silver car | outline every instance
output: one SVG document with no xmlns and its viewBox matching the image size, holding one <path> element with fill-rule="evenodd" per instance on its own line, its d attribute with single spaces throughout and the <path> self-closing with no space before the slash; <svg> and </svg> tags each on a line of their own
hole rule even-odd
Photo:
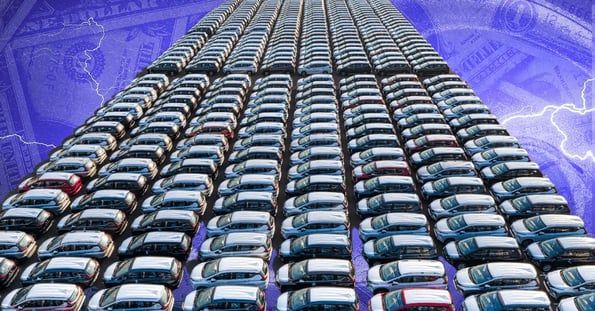
<svg viewBox="0 0 595 311">
<path fill-rule="evenodd" d="M 157 180 L 153 185 L 152 190 L 155 193 L 161 193 L 174 190 L 194 191 L 201 192 L 206 198 L 212 194 L 214 188 L 212 178 L 206 174 L 190 173 L 181 173 L 175 175 Z"/>
<path fill-rule="evenodd" d="M 434 235 L 441 243 L 447 243 L 451 241 L 458 240 L 479 235 L 502 236 L 508 236 L 508 229 L 505 220 L 502 216 L 494 214 L 472 213 L 465 213 L 465 214 L 454 216 L 437 221 L 434 227 Z"/>
<path fill-rule="evenodd" d="M 133 310 L 154 310 L 171 311 L 174 306 L 174 298 L 171 290 L 162 285 L 150 284 L 126 284 L 100 290 L 92 296 L 88 303 L 88 311 L 105 311 L 118 309 L 122 306 L 126 306 L 121 309 Z"/>
<path fill-rule="evenodd" d="M 13 259 L 26 259 L 32 257 L 37 249 L 37 244 L 35 239 L 33 236 L 22 231 L 8 231 L 4 230 L 0 232 L 0 256 Z"/>
<path fill-rule="evenodd" d="M 546 214 L 527 218 L 513 222 L 510 226 L 511 235 L 516 238 L 520 245 L 527 246 L 534 242 L 565 236 L 585 236 L 587 233 L 585 229 L 585 225 L 583 221 L 580 217 L 571 215 Z"/>
<path fill-rule="evenodd" d="M 234 232 L 264 233 L 271 237 L 275 231 L 275 226 L 274 219 L 269 212 L 253 211 L 238 211 L 214 217 L 206 224 L 207 234 L 208 237 L 212 237 Z"/>
<path fill-rule="evenodd" d="M 416 213 L 387 213 L 378 216 L 364 219 L 360 222 L 359 233 L 360 239 L 365 242 L 371 239 L 376 239 L 395 234 L 416 234 L 429 235 L 429 225 L 425 215 Z"/>
<path fill-rule="evenodd" d="M 142 204 L 142 209 L 143 213 L 148 213 L 159 210 L 166 209 L 175 209 L 192 210 L 197 212 L 202 215 L 204 213 L 206 206 L 206 200 L 204 195 L 200 192 L 180 190 L 171 190 L 163 193 L 147 197 Z"/>
<path fill-rule="evenodd" d="M 447 289 L 448 281 L 444 264 L 437 260 L 432 260 L 404 259 L 370 267 L 368 271 L 366 280 L 368 288 L 375 294 L 410 287 L 415 287 Z"/>
<path fill-rule="evenodd" d="M 45 259 L 60 256 L 74 256 L 98 258 L 99 259 L 111 256 L 114 249 L 114 244 L 110 235 L 101 231 L 73 231 L 49 238 L 39 245 L 38 256 L 41 259 Z"/>
<path fill-rule="evenodd" d="M 444 198 L 435 200 L 430 203 L 428 207 L 428 214 L 432 219 L 437 220 L 442 218 L 455 216 L 467 213 L 473 213 L 496 214 L 496 203 L 492 196 L 485 194 L 457 194 Z"/>
<path fill-rule="evenodd" d="M 58 215 L 63 213 L 70 207 L 71 201 L 68 195 L 62 191 L 57 189 L 34 189 L 21 193 L 14 194 L 6 198 L 2 204 L 2 210 L 14 208 L 40 208 L 48 211 L 55 215 Z"/>
<path fill-rule="evenodd" d="M 544 291 L 532 290 L 523 290 L 506 289 L 502 290 L 496 290 L 481 294 L 474 295 L 466 297 L 462 304 L 463 310 L 470 311 L 478 311 L 491 310 L 495 308 L 493 303 L 499 302 L 497 310 L 542 310 L 547 311 L 551 310 L 551 302 L 548 296 Z"/>
<path fill-rule="evenodd" d="M 237 177 L 248 174 L 275 175 L 280 175 L 281 171 L 280 163 L 276 160 L 260 159 L 251 159 L 235 164 L 229 165 L 225 170 L 225 178 L 229 179 Z"/>
<path fill-rule="evenodd" d="M 539 289 L 539 283 L 537 271 L 533 265 L 527 263 L 517 262 L 491 262 L 488 263 L 462 269 L 456 272 L 454 283 L 458 291 L 462 292 L 465 296 L 472 294 L 502 289 L 526 289 L 530 290 Z"/>
<path fill-rule="evenodd" d="M 293 166 L 289 169 L 288 173 L 288 177 L 290 181 L 299 179 L 307 176 L 320 174 L 331 175 L 344 175 L 343 161 L 337 160 L 313 160 L 300 165 Z"/>
<path fill-rule="evenodd" d="M 308 193 L 295 197 L 287 198 L 284 204 L 283 212 L 286 217 L 300 214 L 311 211 L 338 211 L 347 212 L 347 200 L 345 194 L 333 192 L 308 192 Z"/>
<path fill-rule="evenodd" d="M 251 233 L 240 232 L 236 233 L 230 233 L 211 238 L 205 240 L 200 247 L 199 256 L 202 260 L 215 259 L 225 257 L 237 256 L 246 257 L 258 257 L 266 260 L 270 260 L 272 249 L 272 244 L 271 239 L 267 234 L 261 233 Z"/>
<path fill-rule="evenodd" d="M 256 286 L 262 289 L 266 289 L 269 281 L 268 263 L 263 258 L 239 257 L 225 257 L 200 263 L 193 268 L 190 275 L 191 279 L 192 287 L 196 289 L 221 285 L 245 285 Z"/>
<path fill-rule="evenodd" d="M 585 294 L 578 296 L 562 299 L 559 303 L 557 307 L 556 311 L 591 311 L 591 307 L 595 302 L 595 293 L 591 293 L 589 294 Z"/>
<path fill-rule="evenodd" d="M 281 233 L 284 239 L 290 239 L 309 234 L 320 233 L 342 234 L 350 236 L 350 226 L 348 217 L 343 211 L 313 211 L 300 214 L 301 215 L 287 217 L 282 224 Z"/>
<path fill-rule="evenodd" d="M 595 265 L 582 265 L 553 271 L 547 273 L 544 279 L 545 287 L 551 297 L 558 299 L 585 294 L 595 293 Z"/>
</svg>

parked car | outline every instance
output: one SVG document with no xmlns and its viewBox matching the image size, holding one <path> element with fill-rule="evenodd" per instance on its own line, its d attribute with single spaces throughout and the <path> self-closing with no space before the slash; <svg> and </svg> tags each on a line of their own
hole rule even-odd
<svg viewBox="0 0 595 311">
<path fill-rule="evenodd" d="M 24 179 L 18 186 L 18 192 L 24 192 L 33 189 L 59 189 L 71 196 L 77 194 L 82 189 L 83 185 L 80 177 L 72 173 L 54 172 L 49 172 L 42 175 L 37 175 Z"/>
<path fill-rule="evenodd" d="M 460 240 L 447 243 L 443 249 L 443 257 L 459 270 L 464 268 L 469 265 L 473 265 L 483 263 L 487 261 L 521 261 L 524 257 L 518 244 L 514 238 L 499 236 L 483 236 L 479 236 L 471 237 Z"/>
<path fill-rule="evenodd" d="M 69 283 L 87 287 L 93 285 L 99 275 L 100 269 L 100 263 L 96 259 L 81 257 L 55 257 L 31 264 L 25 268 L 20 276 L 21 284 L 28 285 L 39 283 Z"/>
<path fill-rule="evenodd" d="M 556 311 L 588 311 L 595 301 L 595 292 L 590 294 L 585 294 L 578 296 L 562 299 L 558 304 Z"/>
<path fill-rule="evenodd" d="M 364 243 L 362 254 L 370 266 L 395 260 L 404 259 L 437 259 L 436 247 L 431 237 L 427 235 L 402 234 L 388 236 L 375 240 L 371 240 Z"/>
<path fill-rule="evenodd" d="M 112 234 L 121 234 L 127 229 L 128 223 L 126 215 L 123 211 L 115 209 L 87 209 L 80 212 L 70 214 L 62 218 L 56 225 L 58 232 L 63 232 L 79 230 L 94 230 L 101 231 Z"/>
<path fill-rule="evenodd" d="M 344 259 L 308 259 L 297 262 L 286 264 L 280 267 L 275 276 L 275 280 L 278 287 L 283 291 L 290 289 L 294 290 L 312 286 L 336 286 L 353 287 L 355 280 L 355 270 L 351 261 Z"/>
<path fill-rule="evenodd" d="M 282 223 L 281 232 L 284 239 L 290 239 L 309 234 L 321 233 L 342 234 L 349 236 L 350 232 L 350 224 L 347 215 L 342 211 L 311 211 L 299 215 L 287 217 Z"/>
<path fill-rule="evenodd" d="M 91 298 L 88 303 L 88 311 L 103 311 L 114 310 L 123 306 L 127 309 L 132 310 L 136 309 L 149 310 L 162 310 L 171 311 L 174 306 L 174 299 L 172 291 L 163 285 L 151 284 L 123 284 L 96 292 Z"/>
<path fill-rule="evenodd" d="M 94 208 L 108 208 L 121 210 L 127 213 L 131 213 L 136 209 L 137 205 L 136 195 L 134 193 L 127 190 L 122 190 L 111 189 L 107 190 L 101 190 L 76 197 L 72 202 L 71 207 L 72 211 L 79 211 Z"/>
<path fill-rule="evenodd" d="M 537 215 L 546 214 L 570 214 L 570 209 L 567 201 L 563 196 L 552 194 L 530 194 L 501 202 L 498 206 L 498 212 L 504 216 L 508 220 L 515 220 L 521 218 L 526 218 Z"/>
<path fill-rule="evenodd" d="M 430 309 L 448 311 L 455 311 L 453 300 L 448 290 L 442 289 L 418 288 L 406 288 L 385 293 L 381 293 L 373 296 L 370 300 L 369 305 L 369 311 L 415 310 L 422 310 L 426 308 Z"/>
<path fill-rule="evenodd" d="M 110 286 L 133 283 L 150 284 L 161 284 L 173 289 L 178 287 L 182 279 L 184 265 L 183 267 L 182 262 L 172 257 L 148 256 L 140 256 L 132 258 L 114 262 L 107 267 L 103 275 L 103 279 L 105 286 Z"/>
<path fill-rule="evenodd" d="M 556 194 L 557 190 L 555 186 L 548 177 L 518 177 L 497 183 L 490 187 L 490 194 L 499 202 L 519 197 L 524 195 L 535 194 Z"/>
<path fill-rule="evenodd" d="M 206 309 L 210 310 L 221 307 L 227 309 L 242 307 L 248 310 L 266 310 L 266 306 L 265 291 L 255 286 L 225 285 L 221 285 L 193 291 L 186 296 L 182 306 L 182 311 L 197 311 Z"/>
<path fill-rule="evenodd" d="M 213 237 L 205 240 L 200 247 L 199 256 L 202 260 L 207 260 L 233 256 L 236 257 L 257 257 L 262 258 L 267 261 L 269 261 L 271 256 L 272 246 L 271 238 L 267 234 L 262 233 L 233 232 Z"/>
<path fill-rule="evenodd" d="M 389 262 L 385 264 L 373 266 L 368 270 L 366 280 L 367 288 L 371 290 L 373 294 L 384 293 L 395 290 L 406 288 L 424 288 L 447 289 L 448 283 L 448 278 L 446 273 L 446 269 L 443 263 L 437 260 L 417 259 L 406 259 Z"/>
<path fill-rule="evenodd" d="M 56 283 L 58 284 L 44 283 L 40 283 L 24 287 L 14 289 L 4 296 L 1 304 L 2 310 L 11 311 L 21 310 L 25 311 L 42 310 L 57 310 L 60 308 L 71 311 L 78 311 L 82 309 L 86 297 L 82 289 L 78 286 L 74 284 Z"/>
<path fill-rule="evenodd" d="M 528 263 L 516 262 L 492 262 L 490 263 L 482 264 L 462 269 L 456 272 L 454 283 L 457 289 L 465 296 L 494 290 L 509 289 L 515 289 L 536 290 L 540 288 L 540 283 L 537 272 L 534 266 Z"/>
<path fill-rule="evenodd" d="M 376 239 L 395 234 L 417 234 L 428 235 L 430 234 L 428 222 L 424 214 L 410 213 L 396 212 L 398 213 L 388 213 L 373 217 L 363 219 L 359 227 L 359 235 L 361 240 L 365 242 L 371 239 Z"/>
<path fill-rule="evenodd" d="M 573 296 L 588 294 L 595 294 L 595 265 L 583 265 L 552 271 L 547 273 L 544 279 L 545 288 L 551 297 L 557 300 Z"/>
<path fill-rule="evenodd" d="M 259 211 L 237 211 L 217 216 L 210 219 L 206 226 L 208 238 L 234 232 L 243 232 L 262 233 L 266 234 L 270 237 L 272 237 L 275 230 L 275 226 L 274 219 L 269 212 Z"/>
<path fill-rule="evenodd" d="M 583 264 L 595 264 L 595 238 L 584 236 L 565 236 L 532 243 L 526 247 L 525 251 L 527 258 L 544 272 L 549 272 L 554 268 L 558 268 Z"/>
<path fill-rule="evenodd" d="M 354 289 L 353 288 L 337 287 L 316 286 L 283 293 L 278 297 L 275 310 L 280 311 L 294 311 L 307 309 L 308 306 L 316 305 L 322 309 L 331 310 L 336 310 L 355 311 L 359 310 L 359 299 Z"/>
<path fill-rule="evenodd" d="M 282 262 L 286 262 L 311 258 L 321 257 L 323 258 L 331 256 L 338 259 L 351 259 L 352 247 L 351 241 L 346 235 L 340 234 L 309 234 L 292 239 L 288 239 L 282 242 L 279 248 L 278 255 Z"/>
<path fill-rule="evenodd" d="M 153 231 L 170 231 L 183 232 L 191 236 L 194 236 L 200 227 L 199 215 L 195 212 L 190 210 L 179 210 L 172 209 L 168 210 L 159 210 L 147 214 L 143 214 L 134 219 L 131 225 L 132 232 L 136 234 Z"/>
<path fill-rule="evenodd" d="M 182 232 L 162 231 L 152 231 L 129 237 L 122 241 L 118 250 L 119 258 L 128 258 L 142 255 L 153 256 L 171 256 L 181 260 L 186 260 L 191 250 L 191 237 Z"/>
<path fill-rule="evenodd" d="M 496 214 L 496 203 L 492 196 L 485 194 L 456 194 L 444 198 L 435 200 L 430 203 L 428 207 L 428 214 L 432 219 L 437 220 L 447 217 L 451 217 L 461 215 L 468 213 L 473 213 Z"/>
<path fill-rule="evenodd" d="M 514 221 L 510 226 L 510 232 L 512 236 L 516 238 L 519 243 L 525 247 L 534 242 L 546 240 L 553 238 L 567 236 L 585 236 L 587 233 L 585 229 L 585 225 L 583 221 L 580 217 L 571 215 L 543 214 L 545 215 L 539 215 Z"/>
<path fill-rule="evenodd" d="M 74 256 L 87 257 L 101 259 L 111 256 L 114 248 L 114 244 L 110 235 L 101 231 L 74 231 L 48 238 L 40 244 L 38 250 L 38 256 L 41 260 L 54 257 Z"/>
<path fill-rule="evenodd" d="M 399 193 L 389 192 L 362 199 L 357 202 L 356 211 L 361 217 L 371 216 L 375 216 L 391 212 L 406 212 L 421 213 L 423 209 L 423 205 L 419 197 L 414 193 Z"/>
<path fill-rule="evenodd" d="M 462 304 L 462 308 L 467 311 L 479 311 L 492 310 L 496 311 L 514 309 L 540 310 L 547 311 L 552 310 L 551 306 L 551 302 L 548 296 L 544 291 L 532 290 L 525 290 L 505 289 L 503 290 L 496 290 L 481 294 L 473 295 L 465 298 Z"/>
<path fill-rule="evenodd" d="M 198 289 L 222 285 L 242 285 L 259 287 L 266 290 L 269 280 L 268 262 L 261 258 L 241 257 L 225 257 L 200 263 L 193 268 L 190 276 L 193 289 Z"/>
</svg>

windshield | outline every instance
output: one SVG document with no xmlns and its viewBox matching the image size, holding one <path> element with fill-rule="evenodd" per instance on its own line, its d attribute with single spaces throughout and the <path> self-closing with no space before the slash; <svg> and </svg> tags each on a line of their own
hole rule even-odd
<svg viewBox="0 0 595 311">
<path fill-rule="evenodd" d="M 307 149 L 303 151 L 298 154 L 298 157 L 301 159 L 305 158 L 309 156 L 310 156 L 311 152 L 311 149 Z"/>
<path fill-rule="evenodd" d="M 291 249 L 293 253 L 299 253 L 307 247 L 307 237 L 302 237 L 295 239 L 291 244 Z"/>
<path fill-rule="evenodd" d="M 307 186 L 309 183 L 310 178 L 308 177 L 300 179 L 296 184 L 296 188 L 298 189 L 301 189 Z"/>
<path fill-rule="evenodd" d="M 216 223 L 218 227 L 222 227 L 226 226 L 231 223 L 231 218 L 232 218 L 230 213 L 228 214 L 222 215 L 217 221 L 217 223 Z"/>
<path fill-rule="evenodd" d="M 419 126 L 416 126 L 412 128 L 411 129 L 411 133 L 415 135 L 419 135 L 420 134 L 424 131 L 424 127 L 421 125 L 417 125 Z"/>
<path fill-rule="evenodd" d="M 461 254 L 465 255 L 470 254 L 476 251 L 478 247 L 474 238 L 470 238 L 468 239 L 462 240 L 456 244 L 460 254 Z"/>
<path fill-rule="evenodd" d="M 371 223 L 373 228 L 376 229 L 384 228 L 384 227 L 388 226 L 388 219 L 387 215 L 381 215 L 383 216 L 379 216 L 372 219 Z"/>
<path fill-rule="evenodd" d="M 203 278 L 208 278 L 214 275 L 218 272 L 218 267 L 219 261 L 217 260 L 213 260 L 215 261 L 210 261 L 206 263 L 204 267 L 202 272 L 203 276 Z"/>
<path fill-rule="evenodd" d="M 395 262 L 391 263 L 388 263 L 381 266 L 379 270 L 380 275 L 383 280 L 391 280 L 397 278 L 400 274 L 399 270 L 398 269 L 398 264 Z"/>
<path fill-rule="evenodd" d="M 290 305 L 292 310 L 299 310 L 308 305 L 309 301 L 309 289 L 302 289 L 304 290 L 299 290 L 293 293 L 290 297 L 289 305 Z"/>
<path fill-rule="evenodd" d="M 547 240 L 540 243 L 539 244 L 540 247 L 542 251 L 545 255 L 549 257 L 553 257 L 562 252 L 563 252 L 563 247 L 559 244 L 557 239 L 550 239 L 552 240 Z"/>
<path fill-rule="evenodd" d="M 63 238 L 64 240 L 64 235 L 61 235 L 57 237 L 51 240 L 51 241 L 48 245 L 48 250 L 52 250 L 61 245 L 62 243 Z"/>
<path fill-rule="evenodd" d="M 447 210 L 455 208 L 459 206 L 459 202 L 457 200 L 456 196 L 451 196 L 441 200 L 441 204 L 443 207 L 443 208 Z"/>
<path fill-rule="evenodd" d="M 299 131 L 299 133 L 306 133 L 310 131 L 311 125 L 309 125 L 302 127 Z"/>
<path fill-rule="evenodd" d="M 240 163 L 235 165 L 233 169 L 233 172 L 239 172 L 243 171 L 246 165 L 246 162 L 242 162 Z"/>
<path fill-rule="evenodd" d="M 388 238 L 382 238 L 378 240 L 377 241 L 374 245 L 375 245 L 376 252 L 380 254 L 388 253 L 391 249 L 392 245 L 391 237 L 386 237 Z"/>
<path fill-rule="evenodd" d="M 523 222 L 526 228 L 533 232 L 539 231 L 545 228 L 546 228 L 546 224 L 542 221 L 541 217 L 531 217 L 524 220 L 523 221 Z"/>
<path fill-rule="evenodd" d="M 118 293 L 119 287 L 112 287 L 114 288 L 107 289 L 105 293 L 103 294 L 103 298 L 100 303 L 100 306 L 104 307 L 107 306 L 112 305 L 116 301 Z"/>
<path fill-rule="evenodd" d="M 215 238 L 214 238 L 211 243 L 211 250 L 217 250 L 222 249 L 225 245 L 225 236 L 219 236 Z"/>
<path fill-rule="evenodd" d="M 483 294 L 479 296 L 478 301 L 479 299 L 479 305 L 481 306 L 481 310 L 486 311 L 492 311 L 503 310 L 504 308 L 502 305 L 498 292 L 492 292 L 484 294 Z"/>
<path fill-rule="evenodd" d="M 307 171 L 310 167 L 310 162 L 305 162 L 307 163 L 302 164 L 297 167 L 297 172 L 300 173 Z"/>
<path fill-rule="evenodd" d="M 443 169 L 442 165 L 439 163 L 436 163 L 429 165 L 427 168 L 428 173 L 433 174 L 435 174 L 441 172 Z"/>
<path fill-rule="evenodd" d="M 292 223 L 293 227 L 298 228 L 298 227 L 302 227 L 307 224 L 308 221 L 307 214 L 304 213 L 294 217 Z"/>
<path fill-rule="evenodd" d="M 365 136 L 356 140 L 356 144 L 359 146 L 364 145 L 368 143 L 370 139 L 369 136 Z"/>
<path fill-rule="evenodd" d="M 238 196 L 238 194 L 234 194 L 224 199 L 223 204 L 224 207 L 228 207 L 232 206 L 236 203 Z"/>
<path fill-rule="evenodd" d="M 490 149 L 481 153 L 482 157 L 487 160 L 490 160 L 496 158 L 498 155 L 496 151 L 493 150 L 495 149 Z"/>
<path fill-rule="evenodd" d="M 290 266 L 289 273 L 290 279 L 294 280 L 298 280 L 303 278 L 303 276 L 307 274 L 307 261 L 301 261 Z"/>
<path fill-rule="evenodd" d="M 595 295 L 590 295 L 586 294 L 588 295 L 583 295 L 576 297 L 575 302 L 575 303 L 577 307 L 580 311 L 590 311 L 592 310 L 592 306 L 595 305 Z"/>
<path fill-rule="evenodd" d="M 475 139 L 474 142 L 477 146 L 483 146 L 489 144 L 490 140 L 486 137 L 482 137 Z"/>
<path fill-rule="evenodd" d="M 134 237 L 129 247 L 129 249 L 131 249 L 133 250 L 138 248 L 141 247 L 144 242 L 146 235 L 142 235 Z"/>
<path fill-rule="evenodd" d="M 171 187 L 173 185 L 174 181 L 174 176 L 170 177 L 169 177 L 165 179 L 164 179 L 161 185 L 161 188 L 165 189 Z"/>
<path fill-rule="evenodd" d="M 240 184 L 241 180 L 241 178 L 234 178 L 230 180 L 227 185 L 228 188 L 234 188 Z"/>
<path fill-rule="evenodd" d="M 502 182 L 504 189 L 510 192 L 511 192 L 517 189 L 521 188 L 521 186 L 519 182 L 515 179 L 512 179 Z"/>
<path fill-rule="evenodd" d="M 426 145 L 428 144 L 428 140 L 427 137 L 423 136 L 414 140 L 415 145 L 420 146 Z"/>
<path fill-rule="evenodd" d="M 401 291 L 394 291 L 388 293 L 384 295 L 383 299 L 383 303 L 385 307 L 385 310 L 396 310 L 400 308 L 404 305 L 404 303 Z"/>
<path fill-rule="evenodd" d="M 501 175 L 505 174 L 508 170 L 507 166 L 503 163 L 499 164 L 498 164 L 491 167 L 490 170 L 496 175 Z"/>
<path fill-rule="evenodd" d="M 36 265 L 34 269 L 32 270 L 31 274 L 32 276 L 36 276 L 40 273 L 43 273 L 49 263 L 49 260 L 45 261 L 44 261 Z M 4 273 L 2 274 L 8 273 L 8 271 L 0 271 L 0 273 Z M 2 265 L 3 268 L 5 268 L 9 267 L 9 265 Z"/>
<path fill-rule="evenodd" d="M 367 159 L 373 156 L 374 155 L 373 150 L 374 149 L 369 149 L 360 153 L 360 158 L 363 159 Z"/>
<path fill-rule="evenodd" d="M 373 197 L 368 200 L 368 206 L 372 208 L 378 207 L 383 205 L 385 202 L 383 195 L 379 195 Z"/>
<path fill-rule="evenodd" d="M 375 163 L 371 163 L 364 165 L 362 168 L 362 172 L 367 173 L 365 174 L 370 174 L 374 172 L 376 167 Z"/>
<path fill-rule="evenodd" d="M 206 289 L 199 291 L 195 298 L 194 305 L 196 309 L 201 309 L 201 308 L 209 305 L 211 301 L 211 298 L 213 294 L 215 287 L 211 287 Z"/>
<path fill-rule="evenodd" d="M 122 261 L 117 267 L 114 276 L 116 279 L 120 278 L 124 275 L 126 275 L 132 266 L 134 259 L 130 260 L 126 260 Z"/>
<path fill-rule="evenodd" d="M 375 178 L 365 181 L 364 185 L 365 189 L 373 189 L 379 184 L 379 180 L 378 178 Z"/>
<path fill-rule="evenodd" d="M 308 195 L 306 194 L 307 195 L 302 195 L 296 198 L 294 202 L 295 206 L 302 206 L 308 203 Z"/>
<path fill-rule="evenodd" d="M 447 191 L 449 188 L 449 181 L 447 178 L 443 178 L 445 179 L 442 179 L 435 181 L 432 183 L 435 190 L 439 192 Z"/>
<path fill-rule="evenodd" d="M 463 216 L 453 216 L 455 217 L 448 218 L 447 221 L 448 227 L 452 230 L 457 231 L 455 230 L 459 230 L 467 226 L 467 224 Z"/>
<path fill-rule="evenodd" d="M 298 141 L 298 144 L 303 145 L 309 142 L 310 140 L 310 136 L 306 136 L 302 138 L 301 137 Z"/>
<path fill-rule="evenodd" d="M 165 198 L 165 194 L 158 194 L 160 195 L 156 195 L 151 202 L 151 205 L 160 205 L 164 202 Z"/>
<path fill-rule="evenodd" d="M 577 267 L 572 267 L 574 268 L 569 268 L 561 270 L 561 275 L 565 282 L 569 285 L 573 287 L 580 286 L 580 285 L 585 283 L 584 279 L 581 275 Z"/>
<path fill-rule="evenodd" d="M 531 203 L 527 197 L 520 197 L 513 200 L 512 199 L 512 204 L 516 210 L 522 211 L 528 209 L 531 205 Z"/>
<path fill-rule="evenodd" d="M 429 149 L 429 150 L 422 151 L 420 154 L 420 157 L 423 159 L 429 159 L 433 157 L 434 155 L 434 150 Z"/>
<path fill-rule="evenodd" d="M 493 278 L 492 277 L 488 268 L 488 265 L 480 265 L 473 267 L 469 268 L 468 273 L 471 280 L 476 284 L 483 284 L 491 280 Z"/>
</svg>

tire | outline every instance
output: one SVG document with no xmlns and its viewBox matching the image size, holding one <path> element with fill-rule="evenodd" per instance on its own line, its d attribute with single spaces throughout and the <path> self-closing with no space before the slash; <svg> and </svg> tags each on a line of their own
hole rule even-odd
<svg viewBox="0 0 595 311">
<path fill-rule="evenodd" d="M 552 269 L 552 265 L 548 264 L 542 266 L 542 271 L 545 272 L 550 272 Z"/>
</svg>

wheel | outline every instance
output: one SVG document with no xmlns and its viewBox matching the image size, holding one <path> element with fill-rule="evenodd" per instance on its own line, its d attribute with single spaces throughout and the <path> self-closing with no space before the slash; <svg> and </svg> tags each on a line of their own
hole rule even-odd
<svg viewBox="0 0 595 311">
<path fill-rule="evenodd" d="M 388 290 L 384 288 L 380 288 L 382 289 L 375 289 L 373 292 L 374 295 L 388 292 Z"/>
<path fill-rule="evenodd" d="M 552 266 L 548 264 L 546 266 L 545 264 L 542 268 L 543 273 L 544 272 L 548 272 L 552 270 Z"/>
<path fill-rule="evenodd" d="M 460 263 L 456 265 L 457 270 L 460 270 L 465 268 L 466 266 L 466 264 L 464 263 Z"/>
</svg>

